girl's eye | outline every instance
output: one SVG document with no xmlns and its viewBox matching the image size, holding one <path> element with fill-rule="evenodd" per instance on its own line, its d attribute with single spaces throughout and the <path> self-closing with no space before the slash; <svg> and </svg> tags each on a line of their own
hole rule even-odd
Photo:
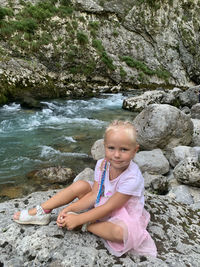
<svg viewBox="0 0 200 267">
<path fill-rule="evenodd" d="M 109 146 L 108 149 L 110 150 L 114 150 L 114 147 L 113 146 Z"/>
<path fill-rule="evenodd" d="M 128 149 L 126 148 L 122 148 L 121 151 L 124 152 L 128 151 Z"/>
</svg>

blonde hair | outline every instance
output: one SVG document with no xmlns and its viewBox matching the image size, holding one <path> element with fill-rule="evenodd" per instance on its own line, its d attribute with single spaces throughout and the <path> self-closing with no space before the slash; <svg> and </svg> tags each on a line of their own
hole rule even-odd
<svg viewBox="0 0 200 267">
<path fill-rule="evenodd" d="M 111 122 L 107 127 L 105 131 L 104 137 L 104 141 L 106 141 L 106 137 L 109 131 L 110 132 L 111 130 L 115 131 L 119 129 L 124 129 L 130 137 L 130 138 L 134 144 L 136 144 L 137 132 L 135 126 L 129 121 L 115 120 Z"/>
</svg>

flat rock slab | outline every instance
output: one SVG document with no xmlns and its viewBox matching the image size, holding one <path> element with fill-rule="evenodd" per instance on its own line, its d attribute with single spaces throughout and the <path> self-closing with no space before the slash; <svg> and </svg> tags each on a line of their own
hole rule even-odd
<svg viewBox="0 0 200 267">
<path fill-rule="evenodd" d="M 8 202 L 0 203 L 0 266 L 38 266 L 100 266 L 145 266 L 178 266 L 182 267 L 187 266 L 195 267 L 200 266 L 200 259 L 199 255 L 200 247 L 200 227 L 199 220 L 200 210 L 193 210 L 165 196 L 159 196 L 146 193 L 146 209 L 151 213 L 151 221 L 148 227 L 149 232 L 155 241 L 158 249 L 158 257 L 156 258 L 130 255 L 129 253 L 119 258 L 111 255 L 104 246 L 101 239 L 87 232 L 75 231 L 69 231 L 57 227 L 56 223 L 56 219 L 59 209 L 55 210 L 52 214 L 51 222 L 46 226 L 19 225 L 12 221 L 12 214 L 16 211 L 26 207 L 30 207 L 47 199 L 57 192 L 55 190 L 46 192 L 36 192 L 22 199 L 16 199 Z"/>
</svg>

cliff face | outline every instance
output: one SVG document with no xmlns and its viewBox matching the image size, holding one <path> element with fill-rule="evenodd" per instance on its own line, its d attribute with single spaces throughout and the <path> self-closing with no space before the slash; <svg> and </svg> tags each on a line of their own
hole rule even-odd
<svg viewBox="0 0 200 267">
<path fill-rule="evenodd" d="M 28 1 L 17 0 L 17 1 L 0 0 L 0 105 L 9 100 L 16 100 L 26 93 L 33 95 L 37 98 L 91 95 L 104 88 L 119 84 L 121 89 L 148 86 L 157 87 L 161 86 L 170 87 L 176 86 L 185 88 L 200 83 L 200 60 L 199 35 L 200 23 L 199 19 L 200 7 L 200 2 L 196 0 L 175 1 L 169 0 L 162 1 L 142 0 L 115 0 L 111 1 L 97 0 L 56 0 L 40 1 L 36 0 Z"/>
</svg>

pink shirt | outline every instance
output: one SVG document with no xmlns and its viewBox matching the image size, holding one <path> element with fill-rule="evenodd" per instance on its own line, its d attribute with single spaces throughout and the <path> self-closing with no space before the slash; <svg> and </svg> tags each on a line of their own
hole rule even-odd
<svg viewBox="0 0 200 267">
<path fill-rule="evenodd" d="M 109 169 L 110 165 L 108 162 L 106 174 L 104 182 L 104 191 L 103 196 L 107 198 L 111 196 L 116 192 L 123 193 L 121 194 L 131 195 L 134 199 L 136 196 L 140 203 L 144 205 L 144 179 L 139 168 L 137 164 L 132 161 L 131 160 L 129 167 L 115 179 L 110 181 L 109 178 Z M 97 163 L 95 169 L 95 173 L 94 177 L 96 182 L 100 183 L 102 172 L 100 168 L 103 159 L 99 159 Z"/>
</svg>

